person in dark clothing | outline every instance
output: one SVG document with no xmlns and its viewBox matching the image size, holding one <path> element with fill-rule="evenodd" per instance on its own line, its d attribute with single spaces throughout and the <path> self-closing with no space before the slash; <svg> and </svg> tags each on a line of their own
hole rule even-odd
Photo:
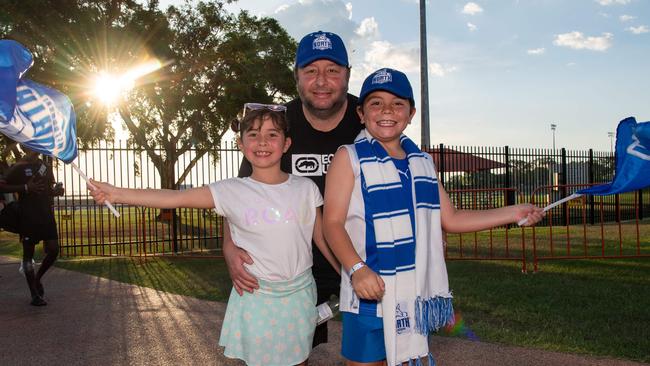
<svg viewBox="0 0 650 366">
<path fill-rule="evenodd" d="M 290 125 L 289 134 L 293 141 L 291 146 L 282 158 L 281 167 L 285 172 L 311 178 L 323 194 L 325 185 L 325 178 L 330 161 L 339 146 L 352 143 L 362 128 L 359 117 L 356 112 L 357 98 L 347 93 L 350 74 L 350 66 L 346 49 L 340 37 L 334 33 L 319 31 L 307 35 L 301 40 L 297 52 L 294 72 L 299 97 L 288 103 L 286 114 Z M 234 287 L 240 295 L 245 291 L 251 292 L 258 288 L 257 279 L 246 271 L 244 264 L 253 263 L 249 255 L 235 244 L 226 225 L 223 251 Z M 340 276 L 334 271 L 320 252 L 316 250 L 313 253 L 313 272 L 317 287 L 317 303 L 327 302 L 331 295 L 339 295 Z M 327 324 L 322 324 L 316 328 L 313 346 L 327 342 Z M 250 175 L 251 168 L 247 161 L 243 161 L 239 173 L 240 177 Z"/>
<path fill-rule="evenodd" d="M 23 249 L 22 267 L 31 295 L 31 306 L 42 306 L 47 304 L 43 298 L 44 290 L 41 280 L 43 276 L 56 260 L 59 252 L 58 234 L 53 211 L 53 197 L 64 193 L 63 186 L 55 183 L 50 159 L 41 160 L 38 153 L 29 150 L 26 155 L 7 170 L 0 182 L 0 193 L 18 193 L 18 209 L 14 212 L 17 216 L 17 230 L 19 234 Z M 36 243 L 44 241 L 44 248 L 45 256 L 36 274 L 33 259 Z"/>
</svg>

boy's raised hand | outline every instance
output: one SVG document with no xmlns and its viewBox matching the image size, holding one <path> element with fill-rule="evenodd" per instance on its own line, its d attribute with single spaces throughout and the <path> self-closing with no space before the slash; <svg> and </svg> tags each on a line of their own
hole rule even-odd
<svg viewBox="0 0 650 366">
<path fill-rule="evenodd" d="M 532 226 L 543 219 L 545 216 L 545 211 L 541 208 L 537 206 L 530 204 L 520 204 L 518 205 L 511 206 L 515 211 L 515 222 L 519 222 L 524 219 L 527 219 L 525 223 L 522 224 L 522 226 Z"/>
<path fill-rule="evenodd" d="M 89 184 L 87 184 L 87 188 L 97 204 L 102 204 L 106 201 L 111 202 L 116 202 L 115 198 L 115 187 L 108 183 L 100 182 L 90 179 L 92 186 Z"/>
<path fill-rule="evenodd" d="M 351 279 L 352 285 L 355 292 L 359 298 L 369 300 L 381 300 L 385 291 L 385 286 L 384 282 L 379 275 L 373 271 L 367 266 L 365 266 L 354 272 Z"/>
</svg>

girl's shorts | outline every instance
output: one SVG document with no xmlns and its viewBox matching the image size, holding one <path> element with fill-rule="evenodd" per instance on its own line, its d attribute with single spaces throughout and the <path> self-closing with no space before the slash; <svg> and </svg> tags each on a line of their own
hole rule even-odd
<svg viewBox="0 0 650 366">
<path fill-rule="evenodd" d="M 358 362 L 374 362 L 386 359 L 386 353 L 384 340 L 383 319 L 378 317 L 363 315 L 347 312 L 342 312 L 343 327 L 342 334 L 342 354 L 347 360 Z"/>
<path fill-rule="evenodd" d="M 252 294 L 246 292 L 240 297 L 233 288 L 230 295 L 218 345 L 225 346 L 224 355 L 243 360 L 249 365 L 294 365 L 305 361 L 309 355 L 317 319 L 316 300 L 316 287 L 310 268 L 291 281 L 266 281 L 258 278 L 260 288 Z"/>
</svg>

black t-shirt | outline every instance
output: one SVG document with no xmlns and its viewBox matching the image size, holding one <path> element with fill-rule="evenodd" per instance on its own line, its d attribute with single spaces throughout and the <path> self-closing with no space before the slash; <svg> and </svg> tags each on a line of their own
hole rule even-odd
<svg viewBox="0 0 650 366">
<path fill-rule="evenodd" d="M 313 180 L 319 188 L 320 192 L 324 194 L 325 179 L 328 168 L 334 154 L 341 145 L 352 143 L 363 127 L 356 111 L 358 98 L 348 93 L 347 98 L 347 109 L 340 123 L 332 130 L 325 132 L 315 130 L 307 120 L 303 112 L 301 99 L 297 98 L 287 104 L 287 119 L 289 123 L 289 135 L 292 139 L 292 143 L 288 151 L 282 156 L 281 167 L 285 172 L 300 176 L 305 176 Z M 252 169 L 250 164 L 244 157 L 239 172 L 240 177 L 250 176 Z"/>
</svg>

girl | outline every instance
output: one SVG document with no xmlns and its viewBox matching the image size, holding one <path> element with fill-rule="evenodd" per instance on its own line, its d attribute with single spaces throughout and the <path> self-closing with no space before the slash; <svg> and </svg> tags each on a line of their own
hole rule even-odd
<svg viewBox="0 0 650 366">
<path fill-rule="evenodd" d="M 90 192 L 98 203 L 107 201 L 159 208 L 214 208 L 217 213 L 227 218 L 234 241 L 251 255 L 254 262 L 246 267 L 259 280 L 260 288 L 253 293 L 245 293 L 240 297 L 233 288 L 231 292 L 222 328 L 219 344 L 225 347 L 224 353 L 227 357 L 243 359 L 248 364 L 278 365 L 305 364 L 310 351 L 317 317 L 315 283 L 311 273 L 312 259 L 311 243 L 312 239 L 333 267 L 338 270 L 339 266 L 324 240 L 321 229 L 321 214 L 322 198 L 316 185 L 309 179 L 284 173 L 280 168 L 280 160 L 291 144 L 283 106 L 246 103 L 243 119 L 230 127 L 238 134 L 238 143 L 242 152 L 252 166 L 252 176 L 245 178 L 234 178 L 212 183 L 208 186 L 183 191 L 152 189 L 135 189 L 117 188 L 105 183 L 92 182 L 98 187 Z"/>
<path fill-rule="evenodd" d="M 419 150 L 415 144 L 402 133 L 410 122 L 415 112 L 412 88 L 405 74 L 391 69 L 381 69 L 368 76 L 362 86 L 357 111 L 365 127 L 356 138 L 354 145 L 346 145 L 337 151 L 328 171 L 325 195 L 324 228 L 327 240 L 342 266 L 340 305 L 343 319 L 342 353 L 350 365 L 379 365 L 420 364 L 420 358 L 428 356 L 430 366 L 433 361 L 428 349 L 427 335 L 452 321 L 453 313 L 442 244 L 442 230 L 453 232 L 477 231 L 527 218 L 529 226 L 542 219 L 542 209 L 526 204 L 483 211 L 455 210 L 443 186 L 438 183 L 431 157 Z"/>
</svg>

